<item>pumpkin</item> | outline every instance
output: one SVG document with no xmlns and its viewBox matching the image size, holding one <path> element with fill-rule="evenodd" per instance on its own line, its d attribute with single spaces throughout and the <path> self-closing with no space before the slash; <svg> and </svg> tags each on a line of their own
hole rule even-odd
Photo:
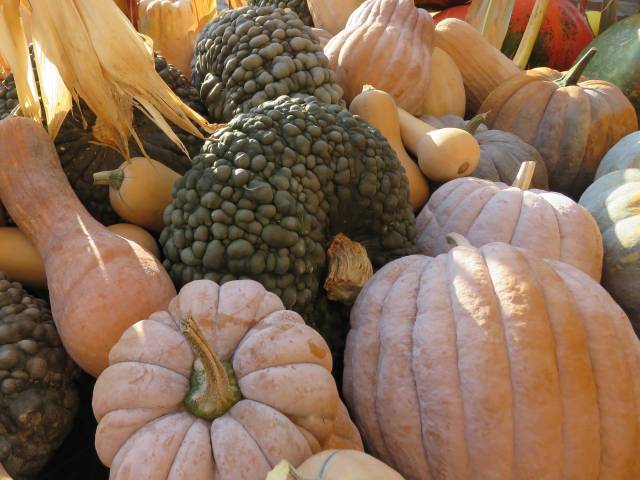
<svg viewBox="0 0 640 480">
<path fill-rule="evenodd" d="M 140 32 L 150 37 L 153 41 L 154 49 L 161 53 L 169 62 L 177 67 L 187 78 L 191 80 L 191 65 L 197 34 L 216 14 L 216 2 L 211 0 L 138 0 L 138 28 Z"/>
<path fill-rule="evenodd" d="M 117 169 L 109 171 L 97 172 L 93 174 L 94 185 L 109 185 L 109 199 L 114 210 L 120 217 L 129 222 L 143 227 L 155 233 L 159 233 L 164 228 L 163 211 L 172 201 L 172 190 L 174 184 L 180 175 L 168 167 L 154 160 L 143 157 L 136 157 L 124 163 Z"/>
<path fill-rule="evenodd" d="M 449 55 L 443 50 L 439 48 L 434 48 L 431 59 L 432 67 L 431 80 L 425 96 L 423 111 L 425 115 L 442 116 L 451 114 L 452 115 L 464 116 L 466 103 L 466 98 L 463 80 L 459 69 Z"/>
<path fill-rule="evenodd" d="M 421 253 L 433 256 L 449 251 L 446 235 L 451 232 L 464 234 L 472 245 L 478 246 L 497 241 L 509 243 L 529 250 L 540 257 L 563 261 L 583 271 L 599 282 L 601 276 L 603 257 L 602 239 L 598 227 L 589 212 L 569 198 L 559 193 L 528 189 L 535 166 L 535 162 L 524 162 L 521 167 L 513 186 L 474 178 L 457 179 L 446 184 L 437 190 L 416 219 L 418 238 L 417 244 Z"/>
<path fill-rule="evenodd" d="M 17 225 L 38 250 L 44 261 L 53 315 L 62 341 L 71 358 L 84 370 L 95 376 L 107 366 L 109 350 L 127 327 L 156 310 L 165 306 L 175 293 L 171 279 L 158 260 L 141 247 L 112 233 L 90 216 L 73 192 L 62 169 L 54 146 L 43 127 L 26 118 L 8 118 L 0 122 L 0 199 Z"/>
<path fill-rule="evenodd" d="M 527 161 L 535 161 L 535 169 L 531 183 L 531 187 L 541 189 L 548 190 L 548 178 L 546 166 L 540 155 L 535 148 L 528 144 L 512 133 L 495 130 L 488 130 L 484 123 L 484 115 L 479 115 L 470 121 L 466 121 L 458 116 L 448 115 L 438 118 L 430 115 L 421 117 L 423 121 L 437 128 L 444 128 L 448 127 L 464 129 L 473 134 L 480 147 L 480 158 L 477 166 L 469 176 L 510 184 L 514 182 L 521 165 Z"/>
<path fill-rule="evenodd" d="M 598 178 L 584 193 L 580 199 L 580 203 L 593 214 L 601 231 L 604 245 L 604 262 L 602 283 L 612 296 L 626 311 L 633 323 L 636 332 L 640 335 L 640 299 L 637 286 L 640 278 L 640 169 L 630 168 L 611 172 Z"/>
<path fill-rule="evenodd" d="M 326 342 L 294 312 L 285 310 L 279 298 L 253 280 L 230 281 L 222 286 L 206 279 L 186 284 L 170 303 L 168 311 L 160 311 L 130 327 L 110 352 L 110 365 L 99 377 L 94 387 L 93 410 L 99 423 L 96 433 L 96 450 L 101 460 L 111 468 L 110 480 L 138 478 L 211 480 L 263 480 L 270 469 L 283 459 L 297 465 L 320 450 L 335 448 L 362 449 L 360 437 L 339 397 L 331 372 L 332 359 Z"/>
<path fill-rule="evenodd" d="M 430 81 L 433 34 L 433 21 L 428 12 L 416 8 L 411 0 L 367 0 L 351 14 L 344 29 L 331 39 L 324 49 L 326 55 L 332 68 L 336 73 L 337 81 L 344 90 L 344 98 L 348 103 L 361 92 L 364 85 L 371 85 L 392 95 L 398 105 L 413 114 L 418 115 L 423 113 L 424 96 Z"/>
<path fill-rule="evenodd" d="M 333 35 L 341 31 L 345 26 L 350 15 L 359 5 L 363 3 L 363 0 L 307 0 L 308 7 L 315 27 L 323 29 Z"/>
<path fill-rule="evenodd" d="M 476 113 L 478 109 L 489 93 L 508 79 L 520 73 L 520 69 L 507 57 L 489 43 L 482 34 L 469 24 L 459 19 L 452 18 L 441 21 L 435 27 L 434 47 L 439 48 L 446 52 L 456 64 L 462 76 L 466 94 L 467 108 L 469 112 Z M 413 87 L 418 88 L 419 84 Z"/>
<path fill-rule="evenodd" d="M 640 131 L 636 131 L 625 136 L 612 147 L 604 156 L 596 172 L 595 178 L 597 179 L 605 175 L 614 171 L 630 168 L 640 168 Z"/>
<path fill-rule="evenodd" d="M 586 78 L 605 80 L 619 87 L 634 106 L 640 123 L 640 68 L 638 68 L 638 60 L 640 56 L 640 12 L 613 24 L 587 46 L 585 50 L 594 47 L 599 50 L 584 71 Z"/>
<path fill-rule="evenodd" d="M 361 292 L 351 312 L 351 330 L 347 338 L 343 393 L 370 452 L 409 479 L 441 478 L 446 479 L 640 479 L 639 441 L 640 421 L 640 345 L 625 314 L 604 289 L 589 276 L 562 262 L 540 259 L 533 252 L 502 243 L 492 243 L 481 247 L 459 246 L 435 258 L 416 255 L 395 260 L 378 271 Z"/>
<path fill-rule="evenodd" d="M 564 70 L 569 69 L 584 48 L 593 38 L 592 30 L 584 14 L 569 0 L 555 0 L 549 2 L 538 36 L 534 44 L 528 64 L 529 68 L 544 66 L 555 69 Z M 508 58 L 513 58 L 519 46 L 536 0 L 515 0 L 510 22 L 501 50 Z M 438 23 L 446 18 L 456 18 L 464 20 L 468 11 L 469 5 L 462 5 L 443 10 L 434 16 L 434 22 Z"/>
<path fill-rule="evenodd" d="M 538 68 L 526 71 L 507 81 L 494 90 L 481 105 L 480 112 L 487 112 L 487 123 L 491 128 L 512 132 L 537 149 L 547 165 L 550 188 L 577 198 L 593 179 L 599 163 L 604 155 L 619 139 L 638 128 L 636 116 L 632 106 L 619 89 L 608 82 L 595 80 L 579 81 L 582 72 L 596 51 L 591 49 L 569 72 L 563 73 L 547 68 Z"/>
<path fill-rule="evenodd" d="M 301 465 L 295 469 L 289 462 L 282 460 L 267 476 L 266 480 L 405 480 L 402 476 L 379 460 L 363 452 L 355 450 L 326 450 L 312 456 Z"/>
<path fill-rule="evenodd" d="M 333 36 L 334 35 L 325 30 L 320 28 L 313 27 L 309 27 L 312 32 L 316 37 L 318 41 L 322 48 L 324 48 L 329 41 Z"/>
<path fill-rule="evenodd" d="M 349 110 L 354 114 L 359 116 L 380 131 L 394 151 L 403 168 L 409 182 L 409 197 L 412 208 L 417 212 L 426 202 L 429 195 L 429 185 L 427 180 L 416 163 L 405 150 L 401 137 L 397 106 L 392 96 L 384 91 L 365 86 L 362 92 L 354 98 L 350 105 Z"/>
</svg>

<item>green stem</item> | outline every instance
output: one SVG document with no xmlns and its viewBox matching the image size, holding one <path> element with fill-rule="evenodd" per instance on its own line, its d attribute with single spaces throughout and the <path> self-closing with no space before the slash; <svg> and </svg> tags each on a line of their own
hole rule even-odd
<svg viewBox="0 0 640 480">
<path fill-rule="evenodd" d="M 556 82 L 559 86 L 563 87 L 575 85 L 579 82 L 581 76 L 587 66 L 593 57 L 597 52 L 597 48 L 592 47 L 583 55 L 577 63 L 558 80 Z"/>
<path fill-rule="evenodd" d="M 125 173 L 123 169 L 119 168 L 111 171 L 105 171 L 94 173 L 93 175 L 94 185 L 108 185 L 112 188 L 119 190 L 121 188 L 125 178 Z"/>
<path fill-rule="evenodd" d="M 236 381 L 234 372 L 229 363 L 220 361 L 207 343 L 202 332 L 193 317 L 188 317 L 182 321 L 181 329 L 183 334 L 189 342 L 195 355 L 190 381 L 190 388 L 184 399 L 184 405 L 189 412 L 200 418 L 211 421 L 223 415 L 236 403 L 241 399 L 241 394 Z"/>
<path fill-rule="evenodd" d="M 468 121 L 464 129 L 473 136 L 475 134 L 480 125 L 485 124 L 488 116 L 489 111 L 475 115 L 472 119 Z"/>
</svg>

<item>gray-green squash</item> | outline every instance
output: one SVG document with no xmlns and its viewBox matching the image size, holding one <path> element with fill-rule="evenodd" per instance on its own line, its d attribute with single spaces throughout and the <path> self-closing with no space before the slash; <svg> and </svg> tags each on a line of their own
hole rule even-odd
<svg viewBox="0 0 640 480">
<path fill-rule="evenodd" d="M 627 135 L 617 142 L 607 153 L 603 158 L 596 173 L 595 180 L 614 171 L 630 168 L 640 168 L 640 130 Z"/>
</svg>

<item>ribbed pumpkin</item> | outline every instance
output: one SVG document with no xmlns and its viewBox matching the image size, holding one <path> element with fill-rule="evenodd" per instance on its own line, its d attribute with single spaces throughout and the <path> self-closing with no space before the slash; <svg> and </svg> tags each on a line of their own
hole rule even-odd
<svg viewBox="0 0 640 480">
<path fill-rule="evenodd" d="M 599 166 L 595 176 L 596 180 L 602 176 L 615 171 L 630 168 L 640 168 L 640 131 L 636 131 L 624 137 L 613 146 L 606 154 L 603 158 Z"/>
<path fill-rule="evenodd" d="M 478 116 L 468 122 L 460 117 L 452 115 L 446 115 L 441 117 L 423 116 L 422 119 L 436 128 L 444 128 L 448 127 L 464 129 L 472 133 L 480 146 L 481 154 L 479 162 L 475 170 L 471 173 L 472 177 L 511 184 L 515 181 L 519 170 L 523 163 L 529 161 L 535 162 L 535 168 L 530 187 L 539 189 L 548 190 L 548 176 L 546 166 L 537 150 L 512 133 L 495 130 L 490 130 L 483 124 L 484 120 L 483 116 Z"/>
<path fill-rule="evenodd" d="M 198 280 L 185 285 L 169 305 L 168 311 L 156 313 L 129 328 L 110 352 L 110 365 L 97 380 L 93 396 L 93 411 L 99 422 L 96 434 L 96 449 L 101 460 L 111 468 L 110 479 L 263 480 L 270 469 L 284 458 L 296 466 L 313 454 L 325 449 L 363 449 L 360 437 L 341 401 L 332 374 L 332 358 L 326 342 L 294 312 L 285 310 L 280 299 L 253 280 L 232 281 L 220 286 L 210 280 Z"/>
<path fill-rule="evenodd" d="M 612 296 L 626 311 L 633 323 L 636 331 L 640 335 L 640 296 L 637 291 L 640 280 L 640 169 L 630 168 L 611 172 L 599 178 L 581 195 L 580 203 L 593 214 L 601 231 L 604 245 L 604 263 L 602 283 Z"/>
<path fill-rule="evenodd" d="M 630 102 L 616 86 L 605 81 L 593 80 L 579 81 L 581 73 L 595 53 L 592 49 L 569 71 L 564 74 L 551 69 L 542 67 L 526 71 L 504 82 L 489 95 L 480 107 L 480 112 L 488 112 L 487 120 L 490 127 L 514 133 L 539 151 L 547 166 L 551 188 L 577 198 L 593 180 L 595 172 L 603 156 L 619 139 L 638 128 L 637 118 Z"/>
<path fill-rule="evenodd" d="M 417 218 L 418 246 L 421 253 L 432 256 L 447 252 L 450 248 L 446 237 L 451 231 L 465 235 L 470 243 L 477 247 L 492 242 L 505 242 L 527 249 L 543 258 L 559 260 L 578 268 L 599 282 L 601 276 L 603 255 L 602 239 L 597 226 L 589 212 L 569 198 L 559 193 L 528 189 L 533 161 L 522 165 L 519 175 L 513 186 L 470 177 L 452 180 L 436 190 Z"/>
<path fill-rule="evenodd" d="M 362 3 L 362 0 L 306 0 L 313 22 L 314 26 L 327 31 L 332 35 L 336 34 L 344 28 L 351 13 Z"/>
<path fill-rule="evenodd" d="M 408 256 L 386 265 L 364 286 L 351 313 L 351 326 L 345 354 L 344 394 L 370 452 L 411 480 L 438 479 L 533 479 L 628 480 L 640 478 L 640 345 L 623 311 L 600 285 L 577 269 L 560 262 L 542 260 L 529 251 L 501 243 L 492 243 L 478 249 L 463 245 L 437 257 Z"/>
<path fill-rule="evenodd" d="M 331 39 L 324 49 L 332 68 L 337 73 L 337 81 L 343 89 L 345 100 L 349 102 L 362 91 L 363 85 L 371 85 L 392 95 L 399 106 L 415 115 L 422 115 L 425 96 L 429 84 L 431 71 L 431 57 L 434 28 L 432 19 L 429 13 L 415 7 L 412 0 L 367 0 L 351 14 L 344 29 Z"/>
</svg>

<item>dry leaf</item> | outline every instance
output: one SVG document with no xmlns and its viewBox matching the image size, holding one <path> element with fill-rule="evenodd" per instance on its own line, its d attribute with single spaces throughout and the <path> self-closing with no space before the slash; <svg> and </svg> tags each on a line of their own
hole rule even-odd
<svg viewBox="0 0 640 480">
<path fill-rule="evenodd" d="M 465 21 L 473 26 L 482 33 L 485 38 L 495 47 L 499 49 L 501 48 L 507 33 L 515 0 L 472 0 Z"/>
<path fill-rule="evenodd" d="M 230 9 L 240 8 L 247 5 L 247 1 L 245 0 L 226 0 L 226 2 Z"/>
</svg>

